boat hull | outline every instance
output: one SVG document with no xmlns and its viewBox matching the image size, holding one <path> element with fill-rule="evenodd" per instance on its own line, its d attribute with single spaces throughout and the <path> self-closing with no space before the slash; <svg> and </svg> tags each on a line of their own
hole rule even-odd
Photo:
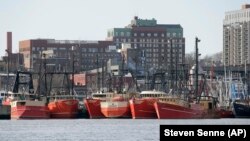
<svg viewBox="0 0 250 141">
<path fill-rule="evenodd" d="M 97 99 L 84 99 L 84 104 L 88 112 L 89 118 L 93 119 L 98 118 L 105 118 L 105 117 L 101 111 L 101 107 L 100 104 L 101 100 Z"/>
<path fill-rule="evenodd" d="M 15 101 L 11 102 L 11 119 L 48 119 L 50 116 L 49 111 L 44 101 L 34 101 L 26 100 L 23 100 L 19 101 Z"/>
<path fill-rule="evenodd" d="M 78 114 L 78 100 L 72 99 L 65 99 L 67 100 L 60 99 L 62 100 L 57 100 L 53 101 L 48 104 L 48 108 L 50 112 L 51 118 L 77 118 Z"/>
<path fill-rule="evenodd" d="M 160 102 L 155 102 L 154 105 L 157 115 L 158 119 L 187 119 L 202 118 L 204 116 L 202 112 L 198 110 L 196 110 L 189 108 L 178 105 L 166 103 Z"/>
<path fill-rule="evenodd" d="M 249 118 L 250 116 L 250 107 L 249 103 L 243 102 L 233 102 L 233 112 L 235 117 L 238 118 Z"/>
<path fill-rule="evenodd" d="M 234 115 L 232 110 L 222 109 L 220 109 L 216 111 L 218 116 L 220 117 L 218 118 L 234 118 Z"/>
<path fill-rule="evenodd" d="M 157 117 L 156 110 L 155 112 L 154 103 L 158 100 L 154 99 L 131 99 L 130 101 L 129 99 L 130 107 L 133 120 L 134 119 L 156 119 Z"/>
<path fill-rule="evenodd" d="M 110 118 L 131 118 L 131 113 L 129 103 L 128 101 L 104 101 L 106 102 L 101 102 L 101 112 L 103 113 L 105 117 Z"/>
</svg>

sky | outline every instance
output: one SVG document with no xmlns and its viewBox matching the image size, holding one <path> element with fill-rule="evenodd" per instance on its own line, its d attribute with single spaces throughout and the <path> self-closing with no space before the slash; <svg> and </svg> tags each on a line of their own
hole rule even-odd
<svg viewBox="0 0 250 141">
<path fill-rule="evenodd" d="M 195 46 L 195 37 L 198 37 L 201 41 L 198 45 L 201 56 L 211 55 L 223 51 L 223 21 L 226 11 L 240 10 L 242 4 L 250 3 L 250 0 L 0 0 L 0 57 L 6 54 L 5 50 L 7 45 L 7 41 L 6 34 L 8 31 L 12 32 L 13 53 L 19 52 L 19 41 L 30 39 L 47 38 L 59 40 L 105 40 L 108 29 L 116 27 L 124 27 L 130 23 L 134 16 L 137 16 L 142 19 L 150 19 L 155 18 L 158 24 L 179 24 L 183 27 L 184 35 L 186 42 L 186 53 L 194 52 Z"/>
</svg>

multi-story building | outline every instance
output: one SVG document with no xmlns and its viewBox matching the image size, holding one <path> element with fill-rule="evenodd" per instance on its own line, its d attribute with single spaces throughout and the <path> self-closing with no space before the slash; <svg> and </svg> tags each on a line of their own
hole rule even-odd
<svg viewBox="0 0 250 141">
<path fill-rule="evenodd" d="M 43 39 L 33 39 L 29 40 L 24 40 L 19 42 L 19 49 L 20 53 L 24 55 L 24 65 L 26 69 L 31 69 L 37 72 L 46 61 L 47 66 L 53 66 L 54 71 L 66 71 L 70 72 L 73 68 L 73 57 L 74 59 L 74 67 L 76 72 L 90 70 L 97 68 L 101 63 L 97 64 L 97 58 L 101 62 L 107 62 L 111 58 L 119 56 L 119 53 L 116 52 L 116 47 L 112 45 L 112 41 L 93 41 L 65 40 Z"/>
<path fill-rule="evenodd" d="M 185 53 L 185 39 L 183 36 L 183 28 L 178 24 L 157 24 L 157 20 L 153 19 L 147 20 L 149 19 L 139 19 L 138 17 L 134 17 L 134 18 L 129 25 L 123 28 L 113 28 L 108 31 L 107 36 L 107 40 L 111 40 L 118 48 L 122 48 L 122 44 L 130 44 L 126 52 L 126 61 L 133 60 L 136 62 L 138 69 L 142 68 L 146 70 L 155 69 L 155 70 L 164 69 L 166 70 L 173 67 L 177 64 L 181 64 L 184 63 Z"/>
<path fill-rule="evenodd" d="M 109 59 L 116 58 L 118 61 L 117 65 L 110 64 L 111 68 L 107 68 L 107 72 L 110 73 L 118 78 L 132 69 L 138 76 L 138 72 L 145 72 L 152 72 L 160 70 L 166 71 L 173 70 L 177 70 L 180 65 L 181 64 L 185 63 L 185 39 L 183 36 L 183 28 L 178 24 L 157 24 L 156 19 L 139 19 L 138 17 L 134 17 L 130 24 L 123 28 L 114 28 L 108 31 L 108 36 L 106 41 L 90 41 L 68 40 L 42 39 L 36 39 L 24 40 L 19 42 L 19 50 L 24 58 L 24 67 L 27 69 L 31 69 L 36 72 L 41 71 L 42 67 L 48 67 L 43 69 L 48 71 L 52 68 L 54 72 L 73 72 L 72 68 L 75 68 L 74 72 L 87 71 L 102 67 Z M 99 79 L 98 77 L 93 78 L 95 81 Z M 117 49 L 122 49 L 120 54 Z M 118 85 L 116 81 L 115 85 Z"/>
<path fill-rule="evenodd" d="M 241 65 L 248 64 L 250 63 L 250 6 L 249 4 L 242 5 L 242 7 L 240 10 L 230 11 L 225 13 L 225 17 L 223 23 L 223 59 L 224 65 L 229 66 L 233 65 L 233 66 L 237 65 Z"/>
</svg>

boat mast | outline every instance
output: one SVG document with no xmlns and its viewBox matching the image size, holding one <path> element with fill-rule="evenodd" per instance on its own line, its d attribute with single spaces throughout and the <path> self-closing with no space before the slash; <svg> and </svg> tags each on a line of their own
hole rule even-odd
<svg viewBox="0 0 250 141">
<path fill-rule="evenodd" d="M 75 56 L 74 51 L 75 51 L 75 47 L 73 45 L 72 47 L 72 77 L 71 90 L 71 95 L 74 95 L 74 74 L 75 73 L 74 70 L 75 72 L 74 67 L 75 59 L 74 61 Z"/>
<path fill-rule="evenodd" d="M 43 55 L 44 63 L 44 74 L 45 88 L 45 97 L 47 97 L 47 74 L 46 61 L 46 53 L 41 54 Z"/>
<path fill-rule="evenodd" d="M 104 84 L 104 59 L 102 56 L 101 65 L 102 63 L 101 72 L 101 91 L 103 92 L 105 87 Z M 106 72 L 106 71 L 105 70 L 105 72 Z"/>
<path fill-rule="evenodd" d="M 122 51 L 121 53 L 121 57 L 122 61 L 121 68 L 120 83 L 119 89 L 119 93 L 123 93 L 123 84 L 124 86 L 123 77 L 124 73 L 123 70 L 124 72 L 124 67 L 125 57 Z"/>
<path fill-rule="evenodd" d="M 99 57 L 97 53 L 97 57 L 96 55 L 97 58 L 96 59 L 96 63 L 97 69 L 96 67 L 97 71 L 97 91 L 100 92 L 100 79 L 99 66 Z"/>
<path fill-rule="evenodd" d="M 172 43 L 173 41 L 171 37 L 170 39 L 170 74 L 171 76 L 170 81 L 171 79 L 170 85 L 170 89 L 173 89 L 173 47 Z"/>
<path fill-rule="evenodd" d="M 9 68 L 10 58 L 9 60 L 10 56 L 10 53 L 8 49 L 4 50 L 7 52 L 7 79 L 6 90 L 6 94 L 8 94 L 9 88 Z"/>
<path fill-rule="evenodd" d="M 15 81 L 13 88 L 13 93 L 19 93 L 20 85 L 24 85 L 28 86 L 28 90 L 29 94 L 33 94 L 34 93 L 34 89 L 33 82 L 32 73 L 30 72 L 17 71 Z M 20 78 L 20 74 L 25 75 L 25 77 L 26 77 L 30 78 L 26 81 L 21 80 Z M 26 90 L 26 87 L 25 88 Z"/>
<path fill-rule="evenodd" d="M 198 50 L 198 42 L 200 42 L 200 38 L 199 40 L 197 36 L 195 39 L 195 60 L 196 64 L 195 71 L 195 96 L 197 99 L 198 95 L 198 76 L 199 68 L 198 59 L 199 55 Z"/>
</svg>

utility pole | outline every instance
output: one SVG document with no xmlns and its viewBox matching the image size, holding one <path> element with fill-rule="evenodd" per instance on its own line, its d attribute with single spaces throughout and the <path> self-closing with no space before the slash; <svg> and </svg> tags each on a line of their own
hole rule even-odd
<svg viewBox="0 0 250 141">
<path fill-rule="evenodd" d="M 200 42 L 200 38 L 199 40 L 196 36 L 195 41 L 195 60 L 196 64 L 195 71 L 195 95 L 197 99 L 198 93 L 198 76 L 199 68 L 198 59 L 199 55 L 198 48 L 198 42 Z"/>
</svg>

